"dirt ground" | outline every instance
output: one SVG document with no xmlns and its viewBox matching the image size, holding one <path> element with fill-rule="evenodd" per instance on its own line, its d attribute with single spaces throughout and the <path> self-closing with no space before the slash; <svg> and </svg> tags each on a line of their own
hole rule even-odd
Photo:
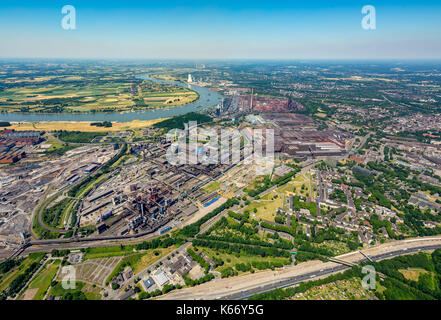
<svg viewBox="0 0 441 320">
<path fill-rule="evenodd" d="M 11 126 L 7 129 L 24 130 L 42 131 L 63 130 L 72 131 L 95 132 L 108 132 L 119 131 L 142 128 L 151 126 L 155 123 L 162 121 L 164 119 L 159 119 L 155 120 L 151 120 L 145 121 L 136 120 L 129 122 L 112 122 L 112 127 L 99 127 L 90 125 L 91 122 L 60 122 L 56 121 L 48 122 L 11 122 Z"/>
<path fill-rule="evenodd" d="M 23 295 L 21 299 L 22 300 L 32 300 L 38 291 L 40 289 L 36 288 L 32 288 L 34 289 L 27 289 Z"/>
<path fill-rule="evenodd" d="M 204 271 L 201 267 L 200 265 L 196 265 L 195 267 L 190 270 L 189 274 L 190 278 L 195 280 L 201 278 L 203 275 L 204 277 Z"/>
</svg>

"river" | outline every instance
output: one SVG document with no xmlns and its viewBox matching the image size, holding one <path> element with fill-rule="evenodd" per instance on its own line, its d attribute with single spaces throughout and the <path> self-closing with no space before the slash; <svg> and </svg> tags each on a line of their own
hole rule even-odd
<svg viewBox="0 0 441 320">
<path fill-rule="evenodd" d="M 222 95 L 216 92 L 203 87 L 176 82 L 150 78 L 148 75 L 140 75 L 139 79 L 149 80 L 160 83 L 164 83 L 171 84 L 191 89 L 199 94 L 199 98 L 195 101 L 189 104 L 161 109 L 142 111 L 103 113 L 0 113 L 0 121 L 22 122 L 65 121 L 106 121 L 129 122 L 135 120 L 152 120 L 180 115 L 205 109 L 215 106 L 221 103 L 222 99 Z"/>
</svg>

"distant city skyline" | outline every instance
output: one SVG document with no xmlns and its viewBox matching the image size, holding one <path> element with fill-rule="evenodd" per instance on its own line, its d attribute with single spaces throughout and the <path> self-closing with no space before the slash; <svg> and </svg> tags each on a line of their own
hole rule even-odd
<svg viewBox="0 0 441 320">
<path fill-rule="evenodd" d="M 196 0 L 191 2 L 185 1 L 111 1 L 44 1 L 25 1 L 0 3 L 0 58 L 62 58 L 125 59 L 363 59 L 441 59 L 441 3 L 437 1 L 361 1 L 357 0 L 317 1 L 233 1 L 229 0 L 213 2 Z M 366 5 L 373 5 L 376 10 L 376 30 L 364 30 L 361 25 L 362 15 L 361 8 Z M 61 23 L 63 16 L 61 10 L 64 5 L 73 5 L 76 10 L 76 30 L 63 30 Z"/>
</svg>

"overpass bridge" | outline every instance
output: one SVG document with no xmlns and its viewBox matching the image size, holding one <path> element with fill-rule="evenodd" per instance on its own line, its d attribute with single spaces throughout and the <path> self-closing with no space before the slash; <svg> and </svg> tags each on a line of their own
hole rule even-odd
<svg viewBox="0 0 441 320">
<path fill-rule="evenodd" d="M 372 258 L 360 251 L 358 252 L 365 258 L 357 262 L 359 263 L 355 263 L 343 260 L 338 258 L 332 257 L 333 258 L 328 258 L 329 261 L 339 264 L 349 267 L 357 266 L 358 264 L 367 260 L 367 261 L 374 262 L 374 261 Z M 379 272 L 377 272 L 380 278 L 385 279 L 386 277 L 385 275 Z"/>
</svg>

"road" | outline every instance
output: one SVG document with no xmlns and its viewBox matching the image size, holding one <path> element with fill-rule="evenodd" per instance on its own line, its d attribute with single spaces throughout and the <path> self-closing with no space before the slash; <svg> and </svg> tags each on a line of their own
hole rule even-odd
<svg viewBox="0 0 441 320">
<path fill-rule="evenodd" d="M 372 133 L 368 133 L 367 135 L 362 138 L 359 144 L 356 149 L 358 151 L 363 147 L 367 140 L 371 137 Z"/>
<path fill-rule="evenodd" d="M 291 286 L 309 280 L 318 279 L 334 273 L 341 272 L 349 268 L 349 267 L 332 262 L 309 261 L 295 266 L 288 266 L 276 271 L 264 271 L 253 274 L 242 275 L 237 277 L 214 280 L 196 287 L 182 289 L 160 297 L 159 299 L 172 300 L 195 300 L 234 299 L 244 299 L 255 294 L 264 292 L 279 288 Z M 388 259 L 398 255 L 407 254 L 420 251 L 430 251 L 441 247 L 441 237 L 424 238 L 396 241 L 363 250 L 363 252 L 376 260 Z M 336 257 L 343 260 L 354 263 L 359 263 L 363 261 L 367 261 L 366 257 L 357 251 Z"/>
<path fill-rule="evenodd" d="M 10 251 L 0 252 L 0 262 L 12 256 L 16 257 L 20 255 L 26 255 L 33 252 L 49 252 L 55 249 L 63 250 L 67 248 L 71 250 L 92 247 L 102 247 L 117 246 L 121 244 L 128 245 L 138 244 L 142 242 L 154 239 L 170 233 L 176 229 L 172 229 L 167 232 L 160 235 L 156 232 L 151 231 L 130 236 L 98 237 L 89 238 L 67 239 L 39 240 L 31 241 L 29 246 L 24 249 L 16 251 Z"/>
<path fill-rule="evenodd" d="M 35 238 L 38 238 L 38 236 L 34 231 L 32 225 L 35 218 L 35 215 L 38 215 L 38 219 L 40 224 L 40 213 L 41 209 L 46 205 L 44 205 L 47 200 L 48 193 L 49 194 L 52 190 L 52 186 L 50 185 L 49 184 L 44 193 L 40 199 L 37 204 L 32 211 L 31 218 L 31 223 L 29 227 L 30 234 Z"/>
</svg>

